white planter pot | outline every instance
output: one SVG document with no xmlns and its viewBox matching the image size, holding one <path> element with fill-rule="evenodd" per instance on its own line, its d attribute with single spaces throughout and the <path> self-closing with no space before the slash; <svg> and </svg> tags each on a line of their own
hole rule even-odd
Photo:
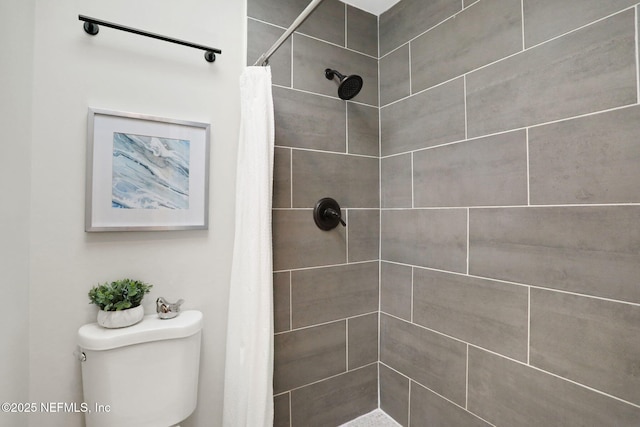
<svg viewBox="0 0 640 427">
<path fill-rule="evenodd" d="M 139 322 L 144 316 L 144 311 L 142 305 L 136 307 L 119 311 L 107 311 L 99 310 L 97 317 L 97 324 L 106 328 L 120 328 L 133 325 Z"/>
</svg>

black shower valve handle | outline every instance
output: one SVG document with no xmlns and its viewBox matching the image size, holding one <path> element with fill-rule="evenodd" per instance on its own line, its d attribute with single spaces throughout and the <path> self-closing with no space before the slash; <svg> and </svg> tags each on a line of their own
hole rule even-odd
<svg viewBox="0 0 640 427">
<path fill-rule="evenodd" d="M 327 216 L 328 215 L 337 218 L 342 225 L 346 227 L 346 222 L 342 219 L 341 214 L 341 213 L 331 208 L 327 208 L 324 212 L 323 216 Z"/>
<path fill-rule="evenodd" d="M 326 197 L 327 198 L 320 199 L 316 204 L 313 211 L 313 215 L 315 223 L 321 230 L 328 231 L 333 229 L 341 224 L 346 228 L 346 222 L 342 219 L 340 206 L 334 199 Z"/>
</svg>

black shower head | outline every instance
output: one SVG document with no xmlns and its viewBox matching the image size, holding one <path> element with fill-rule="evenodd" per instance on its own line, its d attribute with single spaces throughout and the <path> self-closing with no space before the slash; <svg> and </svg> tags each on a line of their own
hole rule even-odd
<svg viewBox="0 0 640 427">
<path fill-rule="evenodd" d="M 363 79 L 357 75 L 353 75 L 345 76 L 340 73 L 336 70 L 331 69 L 327 68 L 325 71 L 325 75 L 327 79 L 332 80 L 337 76 L 339 80 L 338 95 L 341 99 L 346 100 L 350 100 L 358 94 L 362 88 L 363 84 Z"/>
</svg>

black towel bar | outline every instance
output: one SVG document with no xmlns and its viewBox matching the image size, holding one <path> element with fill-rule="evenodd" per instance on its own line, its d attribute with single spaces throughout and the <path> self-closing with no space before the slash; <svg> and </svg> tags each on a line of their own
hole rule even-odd
<svg viewBox="0 0 640 427">
<path fill-rule="evenodd" d="M 84 21 L 84 28 L 85 32 L 91 35 L 96 35 L 99 30 L 99 25 L 152 38 L 197 49 L 204 50 L 205 52 L 204 58 L 209 62 L 214 62 L 216 58 L 215 54 L 222 54 L 222 50 L 210 47 L 181 40 L 129 27 L 89 17 L 82 15 L 78 15 L 79 20 Z"/>
</svg>

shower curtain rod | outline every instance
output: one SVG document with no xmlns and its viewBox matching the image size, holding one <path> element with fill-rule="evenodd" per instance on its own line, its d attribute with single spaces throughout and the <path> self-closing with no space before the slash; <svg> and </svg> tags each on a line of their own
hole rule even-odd
<svg viewBox="0 0 640 427">
<path fill-rule="evenodd" d="M 221 54 L 222 50 L 214 48 L 185 41 L 133 28 L 97 19 L 82 15 L 78 15 L 78 19 L 85 22 L 84 27 L 85 32 L 91 35 L 96 35 L 99 30 L 99 25 L 152 38 L 205 51 L 205 59 L 209 62 L 214 62 L 216 58 L 215 54 Z"/>
<path fill-rule="evenodd" d="M 264 53 L 260 57 L 254 64 L 254 66 L 266 66 L 269 59 L 277 50 L 290 36 L 308 17 L 319 5 L 324 0 L 312 0 L 311 2 L 277 41 Z"/>
</svg>

